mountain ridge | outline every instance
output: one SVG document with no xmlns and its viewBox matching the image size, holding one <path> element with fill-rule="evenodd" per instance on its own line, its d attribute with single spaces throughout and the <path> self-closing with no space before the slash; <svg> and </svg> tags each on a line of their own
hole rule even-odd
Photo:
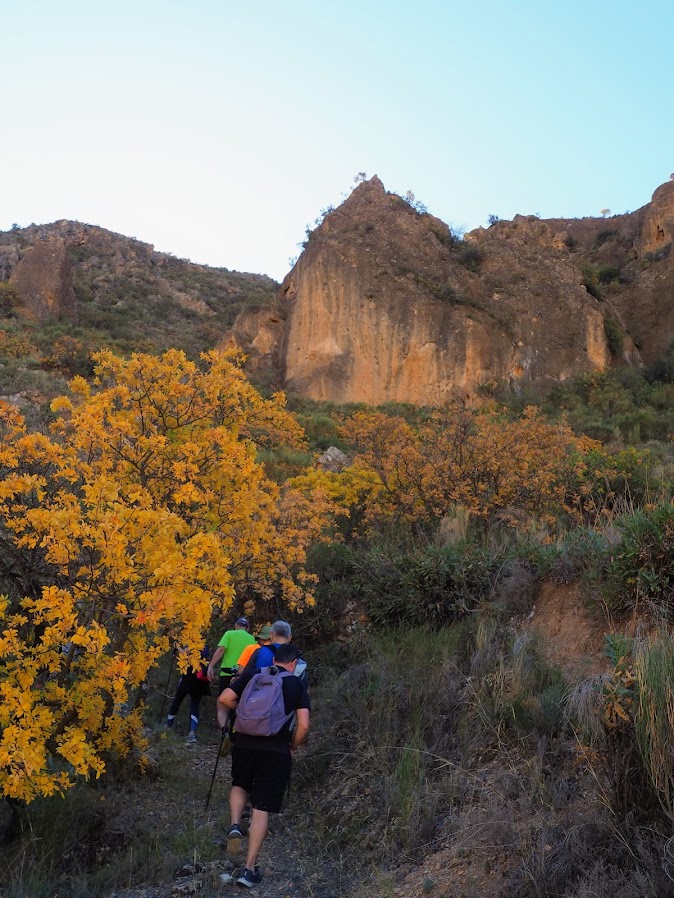
<svg viewBox="0 0 674 898">
<path fill-rule="evenodd" d="M 311 232 L 301 255 L 280 286 L 266 276 L 201 265 L 156 251 L 152 245 L 91 225 L 65 220 L 0 233 L 0 287 L 6 297 L 3 330 L 25 327 L 44 345 L 66 332 L 95 347 L 103 343 L 121 351 L 181 348 L 193 357 L 212 347 L 238 347 L 248 356 L 247 368 L 257 381 L 306 398 L 343 402 L 440 404 L 457 393 L 468 396 L 502 387 L 515 393 L 529 387 L 544 391 L 573 376 L 593 370 L 649 364 L 666 352 L 674 337 L 674 265 L 670 252 L 674 231 L 674 181 L 658 186 L 651 201 L 636 211 L 616 216 L 545 220 L 531 215 L 493 223 L 460 236 L 416 204 L 387 191 L 378 176 L 363 182 Z"/>
</svg>

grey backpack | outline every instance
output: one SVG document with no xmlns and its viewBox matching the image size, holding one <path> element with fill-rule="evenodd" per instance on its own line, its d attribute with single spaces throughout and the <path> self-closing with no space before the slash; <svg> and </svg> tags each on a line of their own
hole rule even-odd
<svg viewBox="0 0 674 898">
<path fill-rule="evenodd" d="M 253 676 L 244 689 L 236 708 L 236 731 L 241 734 L 255 736 L 270 736 L 277 735 L 283 727 L 294 715 L 294 709 L 290 714 L 286 714 L 282 686 L 283 678 L 294 674 L 273 666 L 265 668 Z"/>
</svg>

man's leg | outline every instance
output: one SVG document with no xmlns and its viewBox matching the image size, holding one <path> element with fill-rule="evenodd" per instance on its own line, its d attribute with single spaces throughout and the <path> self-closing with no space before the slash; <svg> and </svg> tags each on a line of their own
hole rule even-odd
<svg viewBox="0 0 674 898">
<path fill-rule="evenodd" d="M 216 698 L 216 707 L 217 709 L 219 696 L 223 692 L 225 688 L 228 688 L 233 678 L 232 674 L 223 675 L 221 674 L 219 678 L 218 695 Z M 228 715 L 228 722 L 227 724 L 230 740 L 233 741 L 233 737 L 235 713 L 235 710 L 229 710 Z"/>
<path fill-rule="evenodd" d="M 251 820 L 248 832 L 248 842 L 246 864 L 246 868 L 254 871 L 259 854 L 268 831 L 269 817 L 269 812 L 253 808 Z"/>
<path fill-rule="evenodd" d="M 242 813 L 248 799 L 248 794 L 246 790 L 239 786 L 232 786 L 230 790 L 230 816 L 231 820 L 227 838 L 227 855 L 238 855 L 241 851 L 241 846 L 243 839 L 243 833 L 240 827 Z"/>
<path fill-rule="evenodd" d="M 230 790 L 230 819 L 232 825 L 240 825 L 242 814 L 248 800 L 248 794 L 241 786 L 232 786 Z"/>
<path fill-rule="evenodd" d="M 256 864 L 268 831 L 269 814 L 280 812 L 289 780 L 292 763 L 290 753 L 262 750 L 257 750 L 254 756 L 256 765 L 251 794 L 252 810 L 251 822 L 248 831 L 248 842 L 246 868 L 237 883 L 249 887 L 260 883 L 262 876 Z"/>
</svg>

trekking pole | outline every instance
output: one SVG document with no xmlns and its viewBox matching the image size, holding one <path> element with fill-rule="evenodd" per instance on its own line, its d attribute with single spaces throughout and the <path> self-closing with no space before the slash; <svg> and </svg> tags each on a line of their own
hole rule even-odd
<svg viewBox="0 0 674 898">
<path fill-rule="evenodd" d="M 171 658 L 167 680 L 162 699 L 159 717 L 161 721 L 163 715 L 166 699 L 168 696 L 168 691 L 175 659 L 175 649 L 172 653 Z"/>
<path fill-rule="evenodd" d="M 227 728 L 226 726 L 222 728 L 222 733 L 220 742 L 218 748 L 216 759 L 205 806 L 204 813 L 208 810 L 213 787 L 217 772 L 220 756 L 225 739 L 227 735 Z"/>
</svg>

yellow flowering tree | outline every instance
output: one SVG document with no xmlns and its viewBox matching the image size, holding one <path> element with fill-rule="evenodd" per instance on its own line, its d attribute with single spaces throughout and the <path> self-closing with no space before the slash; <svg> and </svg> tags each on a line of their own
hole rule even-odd
<svg viewBox="0 0 674 898">
<path fill-rule="evenodd" d="M 297 486 L 284 490 L 269 480 L 255 458 L 259 446 L 302 447 L 302 432 L 285 408 L 282 394 L 264 400 L 246 380 L 233 354 L 210 353 L 197 365 L 175 350 L 159 358 L 140 354 L 125 361 L 106 351 L 95 354 L 96 379 L 92 388 L 82 377 L 72 380 L 70 395 L 52 403 L 55 420 L 48 433 L 29 432 L 15 407 L 0 403 L 0 590 L 0 787 L 0 794 L 24 800 L 65 790 L 78 774 L 100 776 L 110 754 L 124 755 L 138 738 L 140 719 L 134 698 L 152 666 L 175 639 L 190 649 L 183 663 L 196 662 L 214 608 L 227 609 L 236 592 L 251 601 L 273 595 L 295 609 L 312 600 L 302 568 L 309 541 L 320 531 L 325 502 L 313 503 Z"/>
</svg>

